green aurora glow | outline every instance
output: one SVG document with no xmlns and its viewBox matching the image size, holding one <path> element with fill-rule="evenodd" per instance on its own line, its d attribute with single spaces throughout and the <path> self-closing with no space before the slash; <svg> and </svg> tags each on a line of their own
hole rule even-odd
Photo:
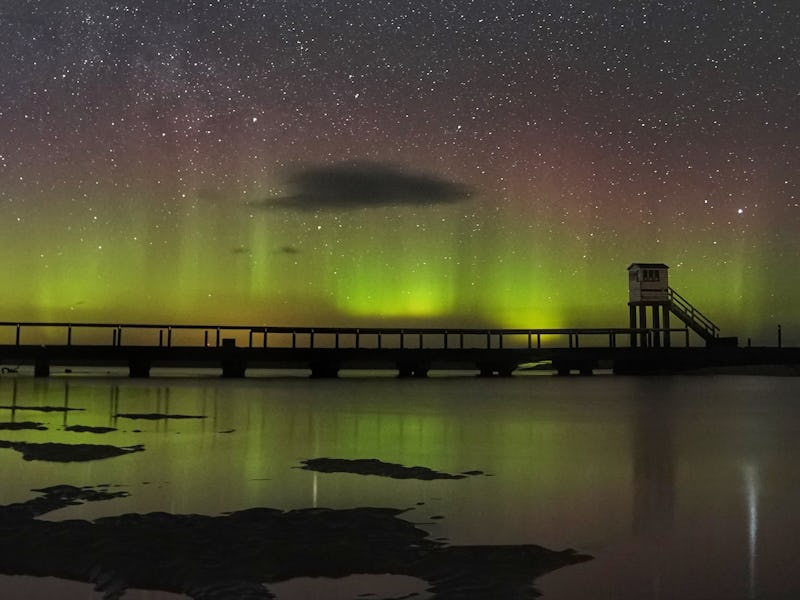
<svg viewBox="0 0 800 600">
<path fill-rule="evenodd" d="M 237 2 L 215 7 L 119 11 L 118 7 L 67 2 L 61 10 L 24 17 L 0 11 L 6 67 L 0 81 L 0 203 L 4 209 L 0 250 L 6 273 L 0 320 L 90 321 L 292 325 L 578 327 L 627 326 L 627 264 L 638 261 L 668 263 L 671 284 L 729 334 L 773 344 L 777 324 L 783 323 L 785 343 L 800 343 L 799 210 L 797 184 L 798 11 L 775 5 L 755 13 L 752 5 L 659 7 L 565 6 L 508 11 L 479 1 L 463 13 L 433 6 L 425 17 L 394 4 L 374 13 L 334 2 L 312 9 L 301 3 L 272 11 Z M 264 204 L 285 192 L 286 174 L 297 168 L 368 160 L 470 186 L 475 192 L 462 202 L 427 204 L 400 199 L 392 206 L 296 210 Z"/>
</svg>

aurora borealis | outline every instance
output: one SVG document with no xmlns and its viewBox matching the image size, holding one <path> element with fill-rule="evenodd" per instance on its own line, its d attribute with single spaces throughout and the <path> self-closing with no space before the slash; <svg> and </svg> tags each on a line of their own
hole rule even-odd
<svg viewBox="0 0 800 600">
<path fill-rule="evenodd" d="M 1 319 L 303 325 L 626 326 L 627 265 L 637 261 L 668 263 L 671 284 L 729 334 L 773 344 L 775 327 L 782 322 L 785 342 L 800 343 L 798 154 L 800 114 L 800 9 L 794 1 L 584 0 L 475 1 L 157 0 L 4 0 L 0 5 L 0 199 L 3 229 L 0 246 L 5 272 Z M 320 170 L 364 168 L 385 174 L 398 193 L 383 202 L 352 202 L 321 185 L 312 202 L 295 188 Z M 393 176 L 442 190 L 470 190 L 444 198 L 406 191 Z"/>
</svg>

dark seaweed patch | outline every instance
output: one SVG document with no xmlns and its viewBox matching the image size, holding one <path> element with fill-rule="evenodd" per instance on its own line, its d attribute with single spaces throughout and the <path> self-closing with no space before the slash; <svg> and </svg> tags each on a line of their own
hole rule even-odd
<svg viewBox="0 0 800 600">
<path fill-rule="evenodd" d="M 117 429 L 112 427 L 101 427 L 78 425 L 72 425 L 64 427 L 64 431 L 77 432 L 95 433 L 100 434 L 107 433 L 117 431 Z"/>
<path fill-rule="evenodd" d="M 302 469 L 310 470 L 327 473 L 351 473 L 365 475 L 374 475 L 399 479 L 412 479 L 425 480 L 448 479 L 454 480 L 463 479 L 470 475 L 482 474 L 482 471 L 471 471 L 459 474 L 453 474 L 436 471 L 426 467 L 418 466 L 407 467 L 399 464 L 386 462 L 375 459 L 347 459 L 325 458 L 314 458 L 301 461 L 304 465 Z"/>
<path fill-rule="evenodd" d="M 128 496 L 128 491 L 108 491 L 109 485 L 89 486 L 79 487 L 62 484 L 39 489 L 30 490 L 42 494 L 41 496 L 22 503 L 17 503 L 0 507 L 0 528 L 14 520 L 32 519 L 42 515 L 68 506 Z"/>
<path fill-rule="evenodd" d="M 204 415 L 189 415 L 152 413 L 118 413 L 113 416 L 119 418 L 123 418 L 135 420 L 151 420 L 174 419 L 203 419 L 208 418 Z"/>
<path fill-rule="evenodd" d="M 590 559 L 571 550 L 553 551 L 534 545 L 500 546 L 449 546 L 430 538 L 426 532 L 400 517 L 405 510 L 367 507 L 339 510 L 320 508 L 286 511 L 267 508 L 254 508 L 216 517 L 200 515 L 176 515 L 164 513 L 132 514 L 89 520 L 48 521 L 34 518 L 63 506 L 115 497 L 123 493 L 69 486 L 55 486 L 41 490 L 42 497 L 0 508 L 0 574 L 49 576 L 94 583 L 104 598 L 121 598 L 128 586 L 182 593 L 196 599 L 267 599 L 275 596 L 263 585 L 299 577 L 343 577 L 354 574 L 386 574 L 405 575 L 425 580 L 435 597 L 456 600 L 497 597 L 506 600 L 528 600 L 539 596 L 533 585 L 536 578 L 550 571 Z"/>
<path fill-rule="evenodd" d="M 80 408 L 73 408 L 61 406 L 36 406 L 14 405 L 0 405 L 0 409 L 16 411 L 27 411 L 50 412 L 84 411 L 86 409 Z"/>
<path fill-rule="evenodd" d="M 0 422 L 0 430 L 9 430 L 13 431 L 22 430 L 47 430 L 47 427 L 41 423 L 37 422 L 24 421 L 22 422 Z"/>
<path fill-rule="evenodd" d="M 120 447 L 108 445 L 45 443 L 14 442 L 0 439 L 0 448 L 9 448 L 21 453 L 24 460 L 30 461 L 35 460 L 55 462 L 82 462 L 109 458 L 144 451 L 144 445 L 138 445 L 127 447 Z"/>
</svg>

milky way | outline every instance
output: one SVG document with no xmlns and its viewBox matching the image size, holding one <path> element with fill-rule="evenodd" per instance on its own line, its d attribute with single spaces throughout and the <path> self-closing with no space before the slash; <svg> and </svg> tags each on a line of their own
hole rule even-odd
<svg viewBox="0 0 800 600">
<path fill-rule="evenodd" d="M 0 198 L 3 228 L 0 247 L 5 273 L 1 320 L 142 321 L 291 325 L 386 324 L 547 327 L 627 325 L 627 265 L 637 261 L 668 263 L 671 284 L 729 334 L 772 344 L 777 323 L 783 323 L 785 341 L 800 342 L 798 161 L 800 8 L 793 1 L 409 1 L 191 1 L 21 0 L 0 4 Z M 319 173 L 353 173 L 356 180 L 320 180 Z"/>
</svg>

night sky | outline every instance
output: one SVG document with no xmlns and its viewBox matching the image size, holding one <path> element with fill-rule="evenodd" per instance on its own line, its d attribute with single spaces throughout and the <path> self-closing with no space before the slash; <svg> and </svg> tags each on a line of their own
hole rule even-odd
<svg viewBox="0 0 800 600">
<path fill-rule="evenodd" d="M 671 285 L 721 327 L 722 333 L 774 344 L 777 324 L 783 324 L 784 342 L 800 343 L 800 187 L 797 182 L 800 151 L 800 6 L 796 1 L 692 0 L 362 1 L 0 0 L 0 193 L 4 274 L 0 319 L 296 325 L 444 325 L 538 327 L 627 326 L 627 266 L 635 261 L 668 263 Z"/>
</svg>

